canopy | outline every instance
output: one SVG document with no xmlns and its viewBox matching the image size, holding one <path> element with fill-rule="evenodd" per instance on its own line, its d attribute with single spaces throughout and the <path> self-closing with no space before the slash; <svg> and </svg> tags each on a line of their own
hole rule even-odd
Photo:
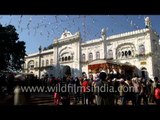
<svg viewBox="0 0 160 120">
<path fill-rule="evenodd" d="M 105 60 L 95 60 L 90 63 L 88 64 L 91 65 L 104 63 L 107 63 L 107 61 Z"/>
</svg>

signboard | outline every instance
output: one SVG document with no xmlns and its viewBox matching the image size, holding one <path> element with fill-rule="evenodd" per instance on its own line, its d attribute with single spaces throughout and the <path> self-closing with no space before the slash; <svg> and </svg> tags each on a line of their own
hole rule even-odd
<svg viewBox="0 0 160 120">
<path fill-rule="evenodd" d="M 143 61 L 139 63 L 142 65 L 146 65 L 147 64 L 146 61 Z"/>
</svg>

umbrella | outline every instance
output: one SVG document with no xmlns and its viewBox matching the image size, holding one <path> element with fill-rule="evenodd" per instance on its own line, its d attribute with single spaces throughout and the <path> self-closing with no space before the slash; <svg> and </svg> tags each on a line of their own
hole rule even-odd
<svg viewBox="0 0 160 120">
<path fill-rule="evenodd" d="M 25 79 L 25 75 L 21 74 L 17 74 L 16 76 L 15 74 L 15 79 L 16 79 L 24 81 Z"/>
</svg>

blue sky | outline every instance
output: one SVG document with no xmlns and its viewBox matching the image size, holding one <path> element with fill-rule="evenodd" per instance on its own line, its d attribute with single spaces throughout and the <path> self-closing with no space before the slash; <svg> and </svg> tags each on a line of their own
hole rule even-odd
<svg viewBox="0 0 160 120">
<path fill-rule="evenodd" d="M 160 15 L 0 15 L 0 23 L 4 26 L 8 25 L 9 24 L 14 25 L 17 30 L 19 34 L 19 39 L 25 41 L 26 45 L 26 53 L 28 54 L 36 52 L 38 52 L 38 48 L 41 44 L 42 47 L 46 47 L 52 43 L 53 43 L 54 39 L 56 38 L 60 38 L 61 35 L 65 29 L 69 30 L 72 33 L 79 31 L 81 32 L 81 36 L 83 41 L 86 41 L 91 39 L 95 39 L 100 37 L 100 32 L 102 28 L 106 28 L 107 30 L 107 36 L 125 32 L 139 29 L 143 29 L 145 27 L 144 22 L 144 17 L 149 16 L 151 20 L 152 27 L 160 36 Z"/>
</svg>

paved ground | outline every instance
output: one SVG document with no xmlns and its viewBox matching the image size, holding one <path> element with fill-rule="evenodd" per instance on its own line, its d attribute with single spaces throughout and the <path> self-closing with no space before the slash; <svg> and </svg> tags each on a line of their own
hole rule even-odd
<svg viewBox="0 0 160 120">
<path fill-rule="evenodd" d="M 31 105 L 54 105 L 53 96 L 54 95 L 48 94 L 41 94 L 37 95 L 31 95 L 30 102 Z M 72 96 L 71 99 L 71 103 L 69 104 L 74 105 L 74 101 L 73 103 L 74 100 Z M 118 99 L 118 105 L 121 105 L 122 104 L 120 99 L 119 101 Z M 128 105 L 132 105 L 131 100 L 130 102 L 129 100 Z M 82 104 L 81 100 L 80 103 L 76 104 L 77 105 L 82 105 Z M 149 105 L 155 105 L 155 103 L 149 103 Z M 143 105 L 143 100 L 141 104 Z"/>
<path fill-rule="evenodd" d="M 29 102 L 30 105 L 54 105 L 54 101 L 53 96 L 52 94 L 40 93 L 36 94 L 31 94 Z M 0 105 L 12 105 L 13 103 L 13 97 L 11 96 L 6 96 L 5 98 L 0 96 Z M 71 99 L 71 103 L 69 104 L 74 105 L 74 100 L 72 96 Z M 118 100 L 118 105 L 121 105 L 121 100 Z M 131 100 L 130 102 L 129 100 L 128 105 L 132 105 Z M 81 100 L 80 103 L 76 104 L 77 105 L 82 105 L 82 104 Z M 149 105 L 155 105 L 155 103 L 149 103 Z M 143 105 L 143 100 L 141 104 Z"/>
</svg>

